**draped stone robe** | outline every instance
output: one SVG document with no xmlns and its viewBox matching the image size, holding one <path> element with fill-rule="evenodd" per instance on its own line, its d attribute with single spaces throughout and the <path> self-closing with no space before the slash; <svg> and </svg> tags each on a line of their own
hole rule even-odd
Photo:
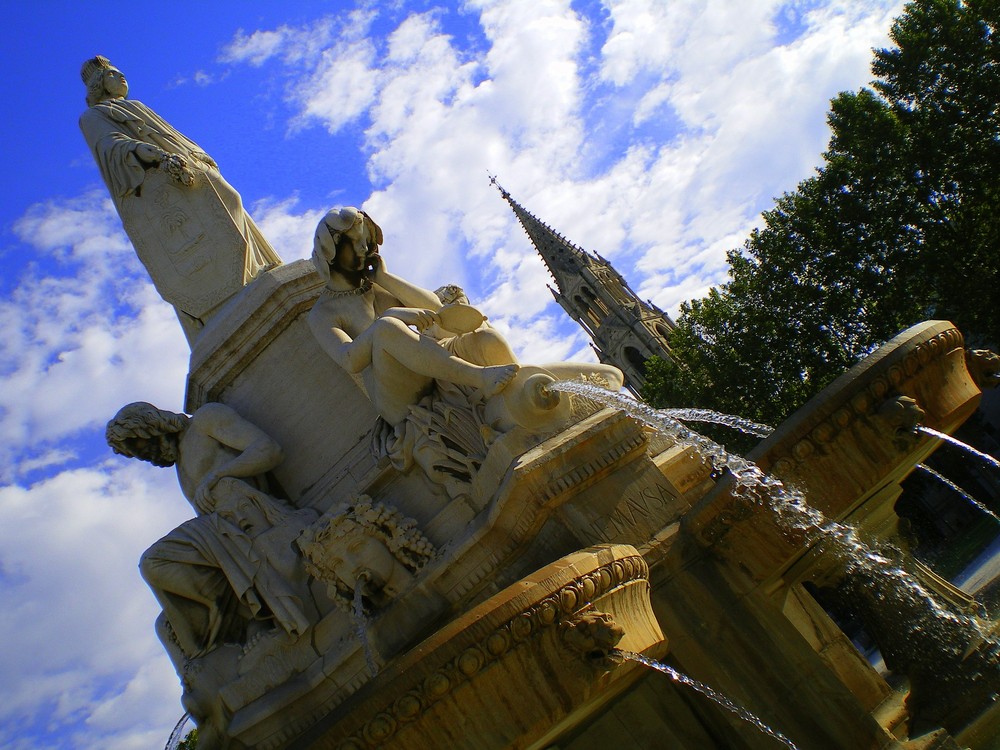
<svg viewBox="0 0 1000 750">
<path fill-rule="evenodd" d="M 301 634 L 311 626 L 301 591 L 297 591 L 291 570 L 299 561 L 291 543 L 318 515 L 311 509 L 296 510 L 242 480 L 225 476 L 213 489 L 213 510 L 185 522 L 152 545 L 142 556 L 139 570 L 159 602 L 185 660 L 203 655 L 223 642 L 241 641 L 247 622 L 265 617 L 294 637 Z M 182 671 L 183 663 L 175 665 Z"/>
<path fill-rule="evenodd" d="M 176 308 L 190 343 L 220 306 L 264 270 L 282 262 L 245 210 L 240 195 L 223 178 L 211 157 L 140 101 L 112 98 L 91 106 L 80 118 L 80 127 L 96 161 L 128 235 L 161 296 Z M 193 178 L 191 185 L 184 185 L 163 169 L 152 168 L 140 162 L 135 149 L 143 142 L 182 159 Z"/>
</svg>

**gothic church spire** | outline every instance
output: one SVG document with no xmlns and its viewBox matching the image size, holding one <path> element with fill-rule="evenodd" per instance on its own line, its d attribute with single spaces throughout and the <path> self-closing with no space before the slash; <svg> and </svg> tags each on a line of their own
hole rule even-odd
<svg viewBox="0 0 1000 750">
<path fill-rule="evenodd" d="M 511 207 L 554 280 L 557 288 L 548 287 L 558 303 L 591 337 L 600 361 L 615 365 L 624 372 L 626 385 L 632 392 L 638 394 L 645 382 L 645 361 L 654 355 L 670 360 L 670 352 L 667 337 L 675 325 L 664 312 L 650 302 L 641 300 L 608 261 L 577 246 L 526 210 L 491 176 L 491 181 Z"/>
</svg>

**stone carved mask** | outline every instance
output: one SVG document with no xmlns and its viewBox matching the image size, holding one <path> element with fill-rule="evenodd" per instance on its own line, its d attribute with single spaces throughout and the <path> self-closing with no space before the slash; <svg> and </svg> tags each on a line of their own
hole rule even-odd
<svg viewBox="0 0 1000 750">
<path fill-rule="evenodd" d="M 302 534 L 297 542 L 306 560 L 307 571 L 316 578 L 327 583 L 330 596 L 341 608 L 350 610 L 357 587 L 361 587 L 367 609 L 385 605 L 397 596 L 412 579 L 414 573 L 432 557 L 435 551 L 426 538 L 415 529 L 415 523 L 383 504 L 372 504 L 370 498 L 363 496 L 352 505 L 340 510 L 328 512 Z"/>
</svg>

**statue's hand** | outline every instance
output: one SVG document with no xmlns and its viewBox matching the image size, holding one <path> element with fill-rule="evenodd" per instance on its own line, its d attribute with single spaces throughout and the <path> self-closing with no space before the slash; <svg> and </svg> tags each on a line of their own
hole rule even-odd
<svg viewBox="0 0 1000 750">
<path fill-rule="evenodd" d="M 218 166 L 216 162 L 207 154 L 198 150 L 197 152 L 193 152 L 193 156 L 204 163 L 217 170 L 218 170 Z"/>
<path fill-rule="evenodd" d="M 415 310 L 414 322 L 408 324 L 415 327 L 418 331 L 422 332 L 434 325 L 440 322 L 439 315 L 435 312 L 428 310 Z"/>
<path fill-rule="evenodd" d="M 202 513 L 212 513 L 215 509 L 215 503 L 211 493 L 221 477 L 211 471 L 202 481 L 196 489 L 194 495 L 193 502 L 197 510 Z"/>
<path fill-rule="evenodd" d="M 409 326 L 411 326 L 422 332 L 440 321 L 437 313 L 431 310 L 414 308 L 396 308 L 386 313 L 399 319 Z"/>
<path fill-rule="evenodd" d="M 149 144 L 143 143 L 138 143 L 135 149 L 135 154 L 138 159 L 143 162 L 152 165 L 159 165 L 164 155 L 159 149 Z"/>
<path fill-rule="evenodd" d="M 369 278 L 377 283 L 380 276 L 386 272 L 385 263 L 383 257 L 377 252 L 366 255 L 366 267 Z"/>
</svg>

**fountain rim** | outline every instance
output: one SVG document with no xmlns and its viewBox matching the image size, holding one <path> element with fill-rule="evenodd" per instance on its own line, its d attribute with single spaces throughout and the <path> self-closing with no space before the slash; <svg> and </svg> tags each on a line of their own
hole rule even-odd
<svg viewBox="0 0 1000 750">
<path fill-rule="evenodd" d="M 777 460 L 768 455 L 777 445 L 790 441 L 793 446 L 812 436 L 820 425 L 830 422 L 850 401 L 843 396 L 860 378 L 870 382 L 866 389 L 871 396 L 867 413 L 872 413 L 879 404 L 876 399 L 886 400 L 894 393 L 904 395 L 899 389 L 900 382 L 891 382 L 898 377 L 891 371 L 915 355 L 918 361 L 914 370 L 903 374 L 901 380 L 910 380 L 921 370 L 948 352 L 963 346 L 964 338 L 956 326 L 948 320 L 928 320 L 907 328 L 850 368 L 779 424 L 770 435 L 759 442 L 746 456 L 747 460 L 754 462 L 766 473 Z M 939 354 L 921 362 L 921 348 L 931 347 L 933 341 L 951 339 Z M 848 411 L 851 422 L 861 416 L 856 406 Z M 841 425 L 833 429 L 839 432 L 849 425 Z"/>
</svg>

